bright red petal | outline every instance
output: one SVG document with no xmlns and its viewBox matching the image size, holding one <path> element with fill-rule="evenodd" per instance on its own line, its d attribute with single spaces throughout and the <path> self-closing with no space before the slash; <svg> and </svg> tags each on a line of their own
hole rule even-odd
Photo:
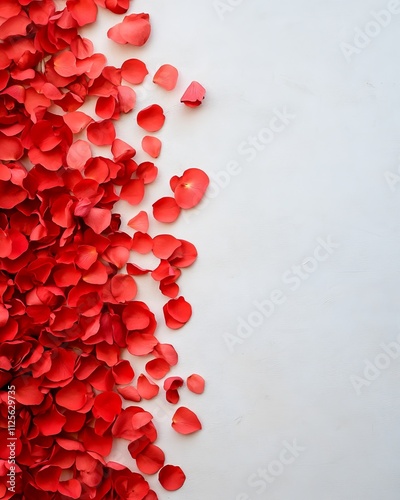
<svg viewBox="0 0 400 500">
<path fill-rule="evenodd" d="M 175 431 L 181 434 L 187 435 L 198 431 L 202 429 L 202 426 L 196 414 L 189 409 L 185 407 L 179 407 L 176 411 L 172 418 L 172 426 Z"/>
<path fill-rule="evenodd" d="M 140 111 L 137 116 L 137 121 L 138 125 L 144 129 L 149 132 L 155 132 L 161 129 L 165 121 L 165 117 L 162 107 L 156 104 L 147 107 Z"/>
<path fill-rule="evenodd" d="M 150 155 L 151 157 L 156 158 L 160 155 L 161 147 L 162 146 L 161 142 L 158 138 L 151 136 L 145 136 L 142 140 L 142 147 L 143 151 Z"/>
<path fill-rule="evenodd" d="M 173 491 L 177 490 L 182 487 L 185 481 L 186 477 L 182 469 L 178 466 L 170 465 L 166 465 L 160 470 L 158 478 L 163 488 L 169 491 Z"/>
</svg>

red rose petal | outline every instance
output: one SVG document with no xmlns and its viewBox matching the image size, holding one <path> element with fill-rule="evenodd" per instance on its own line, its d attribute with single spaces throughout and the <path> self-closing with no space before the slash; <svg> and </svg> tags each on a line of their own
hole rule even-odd
<svg viewBox="0 0 400 500">
<path fill-rule="evenodd" d="M 74 379 L 71 383 L 59 390 L 56 394 L 56 400 L 57 404 L 67 409 L 72 410 L 78 410 L 83 407 L 87 400 L 87 391 L 86 386 L 84 383 Z"/>
<path fill-rule="evenodd" d="M 140 46 L 144 45 L 150 36 L 151 28 L 149 21 L 149 15 L 144 13 L 132 14 L 125 17 L 122 22 L 109 29 L 107 33 L 108 38 L 120 44 L 126 44 L 128 43 L 135 46 Z"/>
<path fill-rule="evenodd" d="M 143 199 L 145 191 L 144 188 L 144 183 L 142 179 L 132 179 L 125 184 L 122 188 L 120 194 L 120 198 L 127 201 L 132 205 L 136 205 L 140 203 Z"/>
<path fill-rule="evenodd" d="M 196 414 L 189 409 L 185 407 L 179 407 L 176 411 L 172 418 L 172 426 L 175 431 L 181 434 L 187 435 L 198 431 L 203 428 Z"/>
<path fill-rule="evenodd" d="M 146 65 L 141 61 L 137 59 L 128 59 L 122 64 L 121 69 L 121 74 L 123 79 L 133 84 L 138 84 L 142 83 L 148 72 Z"/>
<path fill-rule="evenodd" d="M 173 253 L 181 244 L 179 240 L 172 236 L 167 234 L 161 234 L 153 238 L 153 254 L 157 257 L 161 259 L 168 259 Z"/>
<path fill-rule="evenodd" d="M 165 360 L 161 358 L 157 358 L 152 360 L 147 363 L 146 364 L 145 368 L 148 374 L 153 378 L 157 380 L 162 379 L 170 370 L 170 366 Z"/>
<path fill-rule="evenodd" d="M 165 64 L 160 67 L 154 75 L 153 82 L 168 91 L 170 91 L 174 89 L 176 85 L 178 77 L 178 71 L 173 65 Z"/>
<path fill-rule="evenodd" d="M 156 104 L 153 104 L 143 109 L 138 113 L 137 117 L 137 121 L 138 125 L 144 129 L 149 132 L 155 132 L 161 129 L 165 121 L 165 117 L 162 107 Z"/>
<path fill-rule="evenodd" d="M 177 490 L 182 487 L 185 481 L 186 477 L 182 470 L 179 466 L 169 465 L 165 465 L 160 471 L 158 477 L 159 481 L 163 488 L 169 491 L 173 491 Z"/>
<path fill-rule="evenodd" d="M 141 211 L 134 217 L 128 221 L 127 225 L 133 229 L 140 232 L 145 233 L 148 231 L 149 225 L 149 221 L 147 213 L 143 211 Z"/>
<path fill-rule="evenodd" d="M 176 185 L 174 189 L 174 194 L 177 205 L 184 209 L 188 209 L 197 205 L 203 197 L 209 184 L 209 179 L 206 173 L 199 169 L 195 168 L 190 168 L 183 173 Z"/>
<path fill-rule="evenodd" d="M 151 157 L 156 158 L 160 155 L 161 148 L 162 144 L 160 140 L 158 138 L 151 136 L 145 136 L 142 140 L 142 147 L 143 151 L 150 155 Z"/>
<path fill-rule="evenodd" d="M 77 22 L 79 26 L 83 26 L 92 23 L 96 20 L 97 14 L 97 6 L 93 0 L 67 0 L 67 8 L 71 15 Z"/>
<path fill-rule="evenodd" d="M 186 90 L 181 98 L 181 102 L 185 104 L 186 106 L 191 107 L 198 107 L 202 102 L 205 96 L 206 91 L 204 87 L 197 82 L 193 81 Z"/>
<path fill-rule="evenodd" d="M 141 374 L 138 378 L 137 385 L 137 389 L 141 397 L 147 400 L 149 400 L 153 398 L 157 395 L 159 391 L 159 386 L 149 381 L 147 377 L 143 374 Z"/>
<path fill-rule="evenodd" d="M 94 400 L 93 410 L 93 415 L 97 418 L 101 418 L 108 422 L 112 422 L 121 411 L 122 407 L 122 402 L 120 396 L 114 392 L 106 391 L 96 396 Z"/>
<path fill-rule="evenodd" d="M 178 217 L 181 211 L 181 209 L 177 204 L 174 198 L 170 197 L 164 197 L 159 200 L 153 204 L 153 214 L 154 218 L 160 222 L 169 223 L 174 222 Z"/>
<path fill-rule="evenodd" d="M 165 455 L 163 451 L 157 446 L 152 444 L 148 444 L 141 453 L 138 454 L 136 458 L 137 465 L 140 471 L 145 474 L 154 474 L 158 472 L 164 464 L 165 460 Z"/>
<path fill-rule="evenodd" d="M 109 120 L 103 120 L 105 121 L 91 123 L 87 128 L 87 136 L 89 141 L 98 146 L 107 145 L 111 145 L 116 137 L 115 129 L 113 123 Z"/>
<path fill-rule="evenodd" d="M 205 386 L 205 382 L 204 378 L 197 374 L 191 374 L 187 379 L 187 386 L 191 392 L 198 394 L 202 394 L 204 391 Z"/>
<path fill-rule="evenodd" d="M 137 287 L 136 283 L 132 277 L 128 275 L 118 274 L 111 279 L 111 292 L 117 302 L 121 303 L 133 300 L 137 293 Z"/>
<path fill-rule="evenodd" d="M 190 304 L 182 296 L 176 299 L 172 299 L 165 304 L 163 308 L 164 316 L 167 326 L 172 329 L 178 329 L 182 327 L 190 318 L 192 314 L 192 309 Z"/>
<path fill-rule="evenodd" d="M 0 160 L 4 161 L 8 161 L 17 160 L 23 156 L 24 150 L 22 145 L 20 139 L 13 137 L 8 137 L 1 133 L 0 134 Z"/>
<path fill-rule="evenodd" d="M 88 142 L 82 140 L 78 140 L 72 144 L 68 151 L 66 159 L 69 168 L 76 169 L 82 171 L 84 168 L 87 161 L 91 158 L 92 154 L 90 146 Z"/>
</svg>

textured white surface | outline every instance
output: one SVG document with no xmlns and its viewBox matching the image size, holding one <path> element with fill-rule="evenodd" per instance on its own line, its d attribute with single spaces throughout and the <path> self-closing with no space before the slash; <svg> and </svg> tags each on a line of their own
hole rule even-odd
<svg viewBox="0 0 400 500">
<path fill-rule="evenodd" d="M 156 410 L 161 446 L 166 450 L 168 463 L 182 464 L 188 478 L 183 490 L 160 493 L 161 500 L 398 500 L 400 487 L 399 360 L 377 355 L 384 352 L 381 346 L 395 340 L 399 332 L 399 304 L 400 182 L 390 188 L 384 173 L 397 173 L 400 151 L 400 14 L 394 15 L 365 48 L 346 61 L 340 43 L 352 43 L 357 28 L 374 30 L 372 11 L 398 7 L 399 2 L 371 0 L 221 0 L 229 8 L 219 17 L 214 0 L 134 0 L 131 11 L 151 13 L 153 34 L 146 48 L 118 47 L 104 37 L 107 27 L 119 21 L 118 16 L 101 14 L 101 26 L 85 30 L 114 66 L 131 56 L 145 60 L 152 73 L 163 63 L 175 64 L 180 71 L 179 89 L 170 95 L 148 83 L 149 92 L 139 93 L 140 107 L 157 101 L 165 107 L 168 121 L 159 135 L 164 140 L 158 186 L 151 187 L 146 198 L 149 207 L 159 196 L 169 195 L 169 176 L 196 165 L 215 177 L 231 168 L 226 187 L 216 187 L 199 209 L 169 228 L 153 222 L 151 233 L 168 232 L 196 243 L 201 257 L 180 279 L 183 294 L 195 307 L 192 321 L 175 334 L 161 328 L 160 337 L 179 348 L 180 363 L 173 372 L 185 376 L 197 371 L 208 379 L 204 396 L 191 396 L 183 390 L 181 402 L 198 412 L 205 429 L 191 437 L 180 437 L 168 426 L 173 409 L 166 404 Z M 192 79 L 208 88 L 203 107 L 192 111 L 179 104 L 179 97 Z M 280 290 L 280 302 L 268 318 L 257 316 L 255 302 L 269 298 L 273 290 Z M 131 117 L 120 124 L 119 136 L 138 145 L 141 133 Z M 389 367 L 367 374 L 371 379 L 357 392 L 350 378 L 363 375 L 367 360 Z M 270 126 L 281 129 L 256 153 L 250 153 L 246 142 L 261 131 L 265 138 L 271 138 Z M 340 245 L 329 254 L 318 251 L 319 241 L 329 238 Z M 282 443 L 295 441 L 303 448 L 292 461 Z M 239 322 L 259 319 L 259 327 L 241 327 L 247 338 L 238 338 Z M 273 118 L 285 109 L 293 116 L 283 128 Z M 294 266 L 306 264 L 306 278 L 293 279 Z M 227 333 L 242 341 L 229 350 Z M 138 212 L 121 205 L 126 220 Z M 121 446 L 115 455 L 133 464 Z M 316 250 L 322 261 L 307 260 Z M 265 468 L 268 479 L 259 478 Z"/>
</svg>

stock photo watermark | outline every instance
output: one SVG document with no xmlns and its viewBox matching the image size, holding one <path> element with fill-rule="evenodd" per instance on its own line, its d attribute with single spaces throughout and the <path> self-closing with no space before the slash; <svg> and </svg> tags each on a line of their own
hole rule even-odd
<svg viewBox="0 0 400 500">
<path fill-rule="evenodd" d="M 357 395 L 361 395 L 363 387 L 368 388 L 373 382 L 379 378 L 383 371 L 389 368 L 394 360 L 398 359 L 400 355 L 400 332 L 395 340 L 386 344 L 380 344 L 380 351 L 372 360 L 368 359 L 363 359 L 364 366 L 361 375 L 352 374 L 349 379 Z"/>
<path fill-rule="evenodd" d="M 224 333 L 223 338 L 230 353 L 232 353 L 237 345 L 243 344 L 246 339 L 250 338 L 257 329 L 263 325 L 266 320 L 272 316 L 279 307 L 285 303 L 289 295 L 288 291 L 293 292 L 297 291 L 305 281 L 309 279 L 312 274 L 316 272 L 322 262 L 326 261 L 336 250 L 340 245 L 332 239 L 330 234 L 325 238 L 317 237 L 317 245 L 310 256 L 304 259 L 302 263 L 293 265 L 284 272 L 281 277 L 282 287 L 273 289 L 265 299 L 253 301 L 254 308 L 245 317 L 241 316 L 237 317 L 236 333 Z"/>
<path fill-rule="evenodd" d="M 278 135 L 282 134 L 295 119 L 296 115 L 288 110 L 286 106 L 273 109 L 273 115 L 264 127 L 254 134 L 249 136 L 244 140 L 240 142 L 237 148 L 238 156 L 243 157 L 249 163 L 253 162 L 261 152 L 265 150 L 269 144 L 271 144 Z M 192 210 L 183 212 L 182 217 L 187 221 L 202 211 L 214 199 L 218 197 L 220 193 L 230 185 L 232 178 L 239 176 L 244 170 L 239 160 L 230 160 L 225 167 L 216 173 L 209 173 L 210 184 L 200 206 Z"/>
<path fill-rule="evenodd" d="M 389 188 L 392 192 L 396 192 L 397 186 L 400 182 L 400 155 L 398 158 L 399 163 L 397 168 L 397 172 L 392 171 L 390 170 L 386 170 L 384 174 L 385 179 L 389 187 Z"/>
<path fill-rule="evenodd" d="M 361 28 L 358 26 L 354 28 L 353 38 L 351 42 L 344 42 L 340 43 L 340 48 L 348 63 L 352 60 L 353 56 L 358 55 L 364 51 L 371 43 L 376 38 L 381 34 L 383 30 L 391 24 L 395 16 L 400 15 L 400 0 L 390 0 L 384 9 L 377 11 L 370 11 L 370 20 Z"/>
<path fill-rule="evenodd" d="M 7 398 L 8 414 L 8 429 L 7 446 L 9 455 L 8 456 L 7 488 L 9 492 L 15 493 L 16 481 L 16 443 L 17 439 L 16 434 L 16 401 L 15 386 L 11 385 L 8 388 Z"/>
<path fill-rule="evenodd" d="M 227 14 L 229 14 L 234 11 L 237 7 L 244 3 L 244 0 L 214 0 L 213 3 L 213 7 L 218 16 L 221 20 L 224 20 Z"/>
<path fill-rule="evenodd" d="M 255 493 L 259 495 L 265 492 L 270 484 L 271 484 L 275 481 L 277 477 L 282 476 L 287 466 L 293 464 L 300 454 L 306 450 L 306 447 L 298 444 L 297 439 L 293 439 L 291 444 L 285 440 L 282 444 L 282 448 L 276 458 L 268 463 L 265 467 L 260 467 L 246 479 L 249 487 L 255 489 Z M 248 493 L 241 493 L 236 496 L 235 500 L 252 500 Z"/>
</svg>

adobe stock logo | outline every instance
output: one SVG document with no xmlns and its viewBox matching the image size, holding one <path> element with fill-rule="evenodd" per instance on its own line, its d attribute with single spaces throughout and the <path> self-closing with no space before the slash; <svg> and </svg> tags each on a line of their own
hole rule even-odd
<svg viewBox="0 0 400 500">
<path fill-rule="evenodd" d="M 335 251 L 340 245 L 334 241 L 330 235 L 325 238 L 317 237 L 317 245 L 314 249 L 311 255 L 304 259 L 301 264 L 295 264 L 282 273 L 281 279 L 282 287 L 273 289 L 262 301 L 253 301 L 254 307 L 245 317 L 239 316 L 237 319 L 236 333 L 224 333 L 223 338 L 229 352 L 232 353 L 237 345 L 243 344 L 245 340 L 251 337 L 256 330 L 263 325 L 265 321 L 273 315 L 278 308 L 285 303 L 288 298 L 290 292 L 296 292 L 302 285 L 306 281 L 317 271 L 321 263 L 327 260 Z"/>
<path fill-rule="evenodd" d="M 255 489 L 257 494 L 259 495 L 265 492 L 270 484 L 274 482 L 276 478 L 283 475 L 286 467 L 294 463 L 301 453 L 305 451 L 306 447 L 302 446 L 297 443 L 297 439 L 293 439 L 292 444 L 285 440 L 282 444 L 283 446 L 275 460 L 269 462 L 265 468 L 260 467 L 247 478 L 247 485 Z M 235 500 L 251 500 L 251 497 L 246 493 L 241 493 L 237 495 Z"/>
<path fill-rule="evenodd" d="M 368 359 L 364 359 L 364 368 L 362 374 L 362 376 L 353 374 L 349 379 L 357 395 L 360 395 L 363 387 L 369 387 L 373 382 L 379 378 L 383 371 L 389 368 L 394 360 L 398 359 L 400 355 L 400 333 L 395 340 L 387 344 L 380 344 L 381 352 L 376 355 L 372 361 Z"/>
<path fill-rule="evenodd" d="M 390 25 L 393 19 L 393 16 L 400 14 L 400 0 L 390 0 L 386 8 L 377 12 L 373 11 L 370 12 L 372 19 L 366 23 L 362 30 L 358 25 L 354 30 L 353 40 L 352 43 L 343 42 L 340 44 L 340 48 L 347 61 L 350 62 L 353 56 L 359 54 L 370 45 L 373 39 L 378 37 L 381 33 L 383 29 Z"/>
</svg>

